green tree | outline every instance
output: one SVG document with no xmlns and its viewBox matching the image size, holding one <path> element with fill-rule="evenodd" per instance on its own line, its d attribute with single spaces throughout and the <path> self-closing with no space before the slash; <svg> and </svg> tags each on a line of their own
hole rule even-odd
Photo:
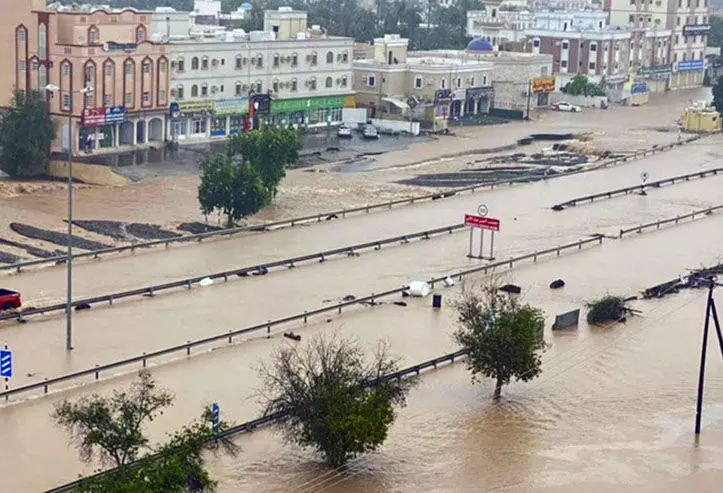
<svg viewBox="0 0 723 493">
<path fill-rule="evenodd" d="M 244 163 L 257 170 L 267 191 L 272 198 L 277 194 L 279 185 L 285 174 L 285 168 L 297 162 L 301 145 L 297 132 L 293 128 L 267 127 L 266 128 L 249 132 L 230 138 L 227 144 L 227 150 L 230 157 L 240 156 Z"/>
<path fill-rule="evenodd" d="M 713 104 L 715 108 L 719 113 L 723 114 L 723 76 L 720 76 L 716 81 L 716 82 L 712 89 L 713 97 Z"/>
<path fill-rule="evenodd" d="M 164 409 L 172 404 L 173 396 L 168 392 L 157 387 L 149 372 L 143 370 L 139 375 L 139 380 L 133 383 L 128 391 L 117 391 L 110 397 L 91 396 L 74 403 L 65 400 L 57 405 L 53 414 L 54 420 L 67 431 L 78 447 L 81 459 L 86 463 L 96 459 L 102 465 L 114 467 L 104 474 L 85 479 L 76 491 L 91 493 L 176 493 L 213 491 L 215 483 L 204 467 L 203 450 L 221 447 L 229 454 L 237 453 L 236 447 L 225 439 L 213 440 L 217 433 L 213 426 L 213 416 L 210 409 L 204 409 L 201 419 L 171 435 L 166 443 L 152 447 L 143 430 L 144 425 L 161 415 Z M 229 426 L 221 421 L 217 432 L 224 432 Z"/>
<path fill-rule="evenodd" d="M 257 212 L 269 203 L 271 195 L 264 186 L 262 178 L 257 170 L 249 163 L 237 164 L 228 154 L 218 153 L 204 158 L 201 163 L 203 171 L 198 191 L 198 199 L 204 214 L 208 215 L 216 209 L 227 215 L 227 226 L 232 227 L 235 221 Z"/>
<path fill-rule="evenodd" d="M 7 109 L 0 118 L 0 169 L 12 176 L 29 177 L 46 174 L 49 168 L 50 152 L 51 145 L 56 135 L 56 127 L 49 114 L 49 108 L 43 93 L 35 91 L 27 92 L 17 90 L 14 94 L 13 106 Z"/>
<path fill-rule="evenodd" d="M 494 399 L 500 399 L 502 386 L 509 384 L 513 377 L 518 381 L 528 381 L 538 376 L 541 372 L 541 353 L 544 349 L 544 317 L 541 311 L 528 305 L 521 305 L 513 295 L 500 293 L 497 283 L 493 280 L 484 286 L 481 297 L 466 290 L 457 307 L 460 327 L 454 334 L 455 340 L 462 346 L 471 350 L 467 362 L 474 383 L 482 376 L 495 379 Z"/>
<path fill-rule="evenodd" d="M 328 464 L 336 468 L 357 456 L 377 449 L 385 440 L 389 429 L 395 418 L 394 406 L 403 406 L 414 381 L 381 378 L 397 370 L 397 361 L 387 356 L 386 346 L 380 344 L 373 358 L 369 362 L 358 344 L 340 337 L 319 335 L 303 346 L 285 346 L 277 351 L 270 366 L 265 366 L 260 370 L 265 384 L 262 396 L 267 414 L 281 413 L 285 416 L 278 424 L 289 441 L 304 447 L 311 447 L 323 455 Z"/>
<path fill-rule="evenodd" d="M 580 95 L 587 96 L 604 96 L 604 92 L 600 86 L 600 85 L 590 82 L 586 76 L 578 74 L 573 77 L 564 87 L 562 92 L 574 96 Z"/>
</svg>

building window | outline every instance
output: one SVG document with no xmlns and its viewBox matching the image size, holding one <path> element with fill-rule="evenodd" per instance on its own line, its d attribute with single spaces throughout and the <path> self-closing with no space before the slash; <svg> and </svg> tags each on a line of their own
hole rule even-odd
<svg viewBox="0 0 723 493">
<path fill-rule="evenodd" d="M 595 62 L 590 62 L 589 65 L 589 70 L 595 70 L 595 66 L 596 66 Z"/>
<path fill-rule="evenodd" d="M 70 64 L 66 62 L 62 66 L 62 75 L 65 77 L 69 77 L 71 73 L 71 68 Z"/>
<path fill-rule="evenodd" d="M 192 70 L 198 70 L 199 68 L 199 60 L 197 57 L 193 57 L 191 62 L 191 66 Z"/>
<path fill-rule="evenodd" d="M 318 61 L 318 57 L 316 52 L 313 52 L 310 57 L 310 63 L 312 66 L 316 66 Z"/>
<path fill-rule="evenodd" d="M 628 20 L 629 23 L 634 23 L 634 15 L 630 14 L 632 15 L 629 15 Z"/>
<path fill-rule="evenodd" d="M 241 96 L 242 94 L 242 86 L 240 82 L 236 82 L 235 85 L 235 95 L 237 96 Z"/>
<path fill-rule="evenodd" d="M 279 54 L 274 54 L 273 59 L 273 66 L 275 67 L 279 67 L 280 63 L 280 58 Z"/>
<path fill-rule="evenodd" d="M 150 62 L 147 61 L 143 63 L 142 66 L 143 73 L 147 73 L 146 74 L 150 73 L 151 70 L 151 66 Z"/>
<path fill-rule="evenodd" d="M 146 91 L 144 92 L 143 93 L 143 103 L 150 103 L 150 92 Z"/>
<path fill-rule="evenodd" d="M 533 47 L 538 48 L 540 45 L 540 40 L 538 39 L 534 39 L 533 42 Z"/>
<path fill-rule="evenodd" d="M 485 75 L 484 74 L 482 84 L 483 86 L 487 86 L 487 76 Z"/>
<path fill-rule="evenodd" d="M 17 37 L 18 41 L 23 42 L 25 41 L 26 37 L 25 29 L 21 28 L 17 30 Z"/>
<path fill-rule="evenodd" d="M 159 72 L 161 73 L 165 73 L 167 70 L 167 62 L 165 59 L 161 59 L 160 61 L 159 59 Z"/>
<path fill-rule="evenodd" d="M 291 66 L 294 67 L 298 66 L 298 54 L 294 53 L 293 53 L 291 57 Z"/>
<path fill-rule="evenodd" d="M 191 97 L 197 97 L 198 95 L 198 86 L 194 84 L 191 88 Z"/>
<path fill-rule="evenodd" d="M 39 67 L 39 63 L 37 60 L 33 60 L 31 63 L 31 68 L 33 71 L 37 71 Z"/>
<path fill-rule="evenodd" d="M 99 42 L 99 32 L 96 26 L 91 26 L 88 31 L 88 40 L 89 44 L 98 44 Z"/>
<path fill-rule="evenodd" d="M 243 64 L 243 60 L 241 55 L 237 55 L 235 61 L 235 68 L 237 69 L 241 69 Z"/>
<path fill-rule="evenodd" d="M 342 62 L 344 63 L 348 63 L 348 52 L 343 52 L 342 55 Z"/>
<path fill-rule="evenodd" d="M 597 44 L 595 43 L 591 43 L 590 46 L 590 51 L 593 52 L 597 51 Z"/>
<path fill-rule="evenodd" d="M 208 70 L 209 64 L 209 62 L 208 57 L 204 56 L 201 61 L 201 69 L 204 70 Z"/>
<path fill-rule="evenodd" d="M 347 87 L 348 83 L 347 76 L 342 76 L 341 79 L 341 86 L 343 87 Z"/>
<path fill-rule="evenodd" d="M 263 86 L 261 81 L 257 81 L 256 83 L 256 87 L 255 92 L 260 94 L 263 90 Z"/>
<path fill-rule="evenodd" d="M 278 93 L 279 91 L 279 84 L 278 80 L 274 80 L 272 84 L 272 89 L 274 93 Z"/>
<path fill-rule="evenodd" d="M 376 83 L 376 79 L 375 76 L 368 76 L 367 81 L 367 86 L 370 87 L 375 87 Z"/>
<path fill-rule="evenodd" d="M 183 58 L 179 58 L 176 63 L 178 72 L 184 72 L 185 70 L 185 63 Z"/>
<path fill-rule="evenodd" d="M 159 100 L 158 103 L 161 104 L 165 103 L 166 99 L 166 91 L 164 90 L 160 90 L 159 93 L 159 97 L 158 95 Z"/>
<path fill-rule="evenodd" d="M 456 81 L 456 88 L 461 88 L 462 84 L 462 80 L 461 78 L 457 78 Z"/>
<path fill-rule="evenodd" d="M 562 44 L 562 50 L 568 50 L 569 48 L 569 42 L 567 41 L 563 41 Z"/>
<path fill-rule="evenodd" d="M 257 55 L 256 64 L 257 68 L 263 68 L 263 56 L 261 55 Z"/>
<path fill-rule="evenodd" d="M 298 83 L 297 79 L 292 79 L 291 84 L 291 90 L 292 92 L 296 92 L 298 89 Z"/>
<path fill-rule="evenodd" d="M 442 89 L 446 89 L 446 79 L 442 78 L 440 84 L 440 88 Z"/>
<path fill-rule="evenodd" d="M 133 93 L 131 92 L 126 92 L 125 97 L 125 102 L 126 106 L 132 107 L 133 105 Z"/>
<path fill-rule="evenodd" d="M 207 97 L 208 95 L 208 86 L 205 84 L 204 83 L 201 87 L 201 96 L 203 97 Z"/>
<path fill-rule="evenodd" d="M 334 56 L 332 52 L 330 50 L 326 55 L 326 63 L 328 64 L 332 64 L 334 59 Z"/>
<path fill-rule="evenodd" d="M 331 88 L 333 85 L 333 81 L 332 77 L 327 77 L 325 81 L 325 87 L 327 88 Z"/>
<path fill-rule="evenodd" d="M 114 74 L 114 67 L 112 62 L 106 62 L 104 66 L 104 73 L 106 77 L 112 77 Z"/>
<path fill-rule="evenodd" d="M 565 60 L 562 60 L 560 63 L 561 68 L 567 68 L 568 64 L 569 63 Z"/>
<path fill-rule="evenodd" d="M 179 100 L 184 98 L 184 87 L 181 85 L 179 85 L 176 90 L 176 96 Z"/>
<path fill-rule="evenodd" d="M 133 74 L 134 70 L 133 63 L 130 61 L 129 61 L 125 63 L 125 75 L 126 73 L 128 75 Z"/>
<path fill-rule="evenodd" d="M 103 105 L 104 107 L 108 107 L 112 106 L 112 95 L 108 94 L 105 94 L 103 97 Z"/>
<path fill-rule="evenodd" d="M 141 43 L 145 41 L 146 39 L 146 31 L 145 27 L 141 25 L 137 27 L 136 32 L 136 43 Z"/>
<path fill-rule="evenodd" d="M 317 86 L 317 82 L 315 78 L 312 78 L 309 82 L 309 86 L 311 90 L 316 90 Z"/>
<path fill-rule="evenodd" d="M 64 92 L 62 96 L 62 100 L 63 108 L 67 110 L 71 110 L 71 96 L 69 92 Z"/>
<path fill-rule="evenodd" d="M 46 25 L 41 23 L 38 27 L 38 55 L 40 59 L 45 60 L 47 57 L 47 29 Z"/>
<path fill-rule="evenodd" d="M 25 60 L 22 60 L 18 61 L 18 70 L 21 71 L 25 71 L 26 69 L 26 64 Z"/>
</svg>

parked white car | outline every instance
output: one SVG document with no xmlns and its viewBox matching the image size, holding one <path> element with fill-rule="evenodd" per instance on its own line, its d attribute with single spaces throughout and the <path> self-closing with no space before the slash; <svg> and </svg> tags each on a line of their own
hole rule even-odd
<svg viewBox="0 0 723 493">
<path fill-rule="evenodd" d="M 582 112 L 582 107 L 566 102 L 562 101 L 552 105 L 552 109 L 557 111 L 572 112 Z"/>
</svg>

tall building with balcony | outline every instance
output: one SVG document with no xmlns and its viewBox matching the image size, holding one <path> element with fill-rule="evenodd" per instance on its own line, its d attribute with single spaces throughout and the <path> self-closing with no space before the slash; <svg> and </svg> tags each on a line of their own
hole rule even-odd
<svg viewBox="0 0 723 493">
<path fill-rule="evenodd" d="M 41 37 L 44 45 L 42 71 L 43 75 L 47 73 L 47 32 L 40 29 L 37 12 L 45 10 L 45 0 L 3 0 L 3 11 L 0 17 L 0 106 L 8 106 L 12 103 L 13 92 L 18 89 L 26 90 L 31 86 L 31 57 L 38 52 L 38 44 Z M 36 78 L 35 84 L 39 83 Z"/>
<path fill-rule="evenodd" d="M 342 108 L 355 106 L 352 85 L 352 63 L 354 44 L 351 38 L 327 36 L 319 26 L 308 26 L 306 12 L 282 8 L 264 13 L 264 31 L 246 33 L 240 30 L 217 33 L 192 32 L 187 38 L 172 38 L 171 89 L 172 108 L 169 138 L 179 141 L 197 140 L 222 137 L 267 124 L 290 125 L 312 127 L 342 123 Z M 254 114 L 254 99 L 268 96 L 270 103 L 267 109 Z"/>
</svg>

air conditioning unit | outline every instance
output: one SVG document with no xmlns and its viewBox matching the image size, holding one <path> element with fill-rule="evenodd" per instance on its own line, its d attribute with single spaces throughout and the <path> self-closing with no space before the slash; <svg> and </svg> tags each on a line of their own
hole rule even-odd
<svg viewBox="0 0 723 493">
<path fill-rule="evenodd" d="M 244 66 L 245 65 L 249 62 L 247 61 L 249 61 L 247 57 L 244 57 L 242 62 Z"/>
<path fill-rule="evenodd" d="M 311 55 L 307 55 L 306 57 L 306 61 L 311 61 L 312 56 Z"/>
<path fill-rule="evenodd" d="M 339 78 L 336 79 L 336 84 L 339 85 L 341 84 L 341 79 Z"/>
<path fill-rule="evenodd" d="M 171 89 L 170 93 L 172 97 L 176 97 L 178 92 L 177 89 Z"/>
<path fill-rule="evenodd" d="M 218 88 L 217 86 L 213 86 L 211 89 L 211 92 L 215 94 L 216 93 L 218 92 Z"/>
<path fill-rule="evenodd" d="M 218 59 L 213 59 L 212 62 L 212 66 L 217 66 L 219 62 Z"/>
</svg>

